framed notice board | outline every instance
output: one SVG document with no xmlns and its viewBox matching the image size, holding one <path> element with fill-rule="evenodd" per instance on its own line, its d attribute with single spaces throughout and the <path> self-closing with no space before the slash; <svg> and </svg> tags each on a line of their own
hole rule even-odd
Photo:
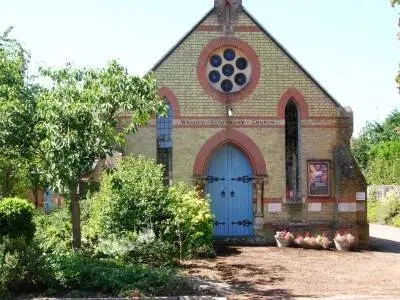
<svg viewBox="0 0 400 300">
<path fill-rule="evenodd" d="M 327 197 L 330 196 L 330 161 L 307 161 L 308 187 L 308 195 L 311 196 Z"/>
</svg>

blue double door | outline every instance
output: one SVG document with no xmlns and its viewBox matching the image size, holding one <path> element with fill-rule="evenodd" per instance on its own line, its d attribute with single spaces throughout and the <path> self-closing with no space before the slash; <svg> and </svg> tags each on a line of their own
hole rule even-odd
<svg viewBox="0 0 400 300">
<path fill-rule="evenodd" d="M 207 192 L 211 198 L 211 203 L 212 211 L 215 217 L 214 232 L 214 237 L 252 236 L 253 232 L 253 218 L 252 195 L 253 191 L 252 184 L 252 169 L 246 156 L 237 148 L 231 144 L 226 144 L 213 154 L 207 165 Z"/>
</svg>

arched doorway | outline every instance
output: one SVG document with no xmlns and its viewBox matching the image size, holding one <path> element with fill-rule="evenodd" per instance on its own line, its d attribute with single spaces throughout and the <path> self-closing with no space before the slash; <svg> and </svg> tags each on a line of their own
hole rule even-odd
<svg viewBox="0 0 400 300">
<path fill-rule="evenodd" d="M 253 191 L 252 182 L 252 176 L 253 172 L 249 161 L 245 154 L 232 144 L 227 142 L 212 155 L 207 164 L 206 171 L 206 192 L 211 196 L 211 205 L 212 211 L 215 217 L 214 237 L 252 236 L 253 232 L 253 214 L 252 195 Z"/>
</svg>

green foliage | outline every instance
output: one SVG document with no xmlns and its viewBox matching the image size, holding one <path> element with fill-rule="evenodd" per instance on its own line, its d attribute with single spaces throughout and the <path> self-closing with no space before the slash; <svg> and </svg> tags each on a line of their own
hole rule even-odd
<svg viewBox="0 0 400 300">
<path fill-rule="evenodd" d="M 3 299 L 11 295 L 22 291 L 26 292 L 32 292 L 43 288 L 49 280 L 49 273 L 45 266 L 43 257 L 35 246 L 36 245 L 28 245 L 24 238 L 18 238 L 0 237 L 0 298 Z"/>
<path fill-rule="evenodd" d="M 366 172 L 369 181 L 373 184 L 379 184 L 388 185 L 395 184 L 400 185 L 400 140 L 396 141 L 381 142 L 371 147 L 369 154 L 369 163 Z"/>
<path fill-rule="evenodd" d="M 27 190 L 28 190 L 30 186 L 30 182 L 28 176 L 28 170 L 26 165 L 23 160 L 19 159 L 12 159 L 8 158 L 0 157 L 0 199 L 3 197 L 7 197 L 11 196 L 24 198 L 27 194 Z"/>
<path fill-rule="evenodd" d="M 166 223 L 165 238 L 174 245 L 176 246 L 179 252 L 179 258 L 182 259 L 198 248 L 211 245 L 212 234 L 213 230 L 213 219 L 210 208 L 209 201 L 201 198 L 197 192 L 192 188 L 190 188 L 183 184 L 179 184 L 169 188 L 168 199 L 168 207 L 171 217 Z"/>
<path fill-rule="evenodd" d="M 400 214 L 399 214 L 393 218 L 391 222 L 392 224 L 393 225 L 397 227 L 400 227 Z"/>
<path fill-rule="evenodd" d="M 80 177 L 90 171 L 95 159 L 104 159 L 124 143 L 126 134 L 135 132 L 138 126 L 146 124 L 153 114 L 165 112 L 166 107 L 157 94 L 157 88 L 153 74 L 147 75 L 143 78 L 129 75 L 125 69 L 115 61 L 111 61 L 105 69 L 95 69 L 75 68 L 70 65 L 61 70 L 41 69 L 41 75 L 50 79 L 52 83 L 51 88 L 43 89 L 38 98 L 37 114 L 39 121 L 35 128 L 41 137 L 40 144 L 44 156 L 47 179 L 57 191 L 70 191 Z M 123 129 L 119 128 L 121 112 L 128 112 L 132 114 L 131 121 L 123 125 Z"/>
<path fill-rule="evenodd" d="M 154 161 L 146 159 L 141 156 L 137 157 L 130 156 L 122 158 L 115 171 L 111 173 L 103 175 L 101 180 L 100 191 L 94 198 L 91 203 L 91 219 L 89 222 L 89 229 L 96 235 L 121 234 L 125 232 L 129 232 L 136 233 L 151 228 L 158 232 L 162 221 L 168 218 L 167 203 L 167 193 L 163 183 L 163 176 L 162 167 L 155 164 Z"/>
<path fill-rule="evenodd" d="M 380 201 L 378 206 L 377 209 L 376 216 L 377 214 L 377 222 L 381 224 L 391 224 L 394 218 L 396 218 L 399 214 L 400 216 L 400 198 L 398 197 L 393 193 L 389 193 L 385 198 Z"/>
<path fill-rule="evenodd" d="M 379 203 L 378 201 L 369 199 L 367 203 L 367 217 L 368 223 L 377 223 L 377 208 L 379 207 Z"/>
<path fill-rule="evenodd" d="M 102 176 L 100 187 L 100 192 L 89 201 L 90 217 L 88 223 L 83 225 L 84 238 L 93 248 L 96 255 L 112 256 L 149 264 L 166 264 L 174 262 L 175 258 L 183 258 L 195 253 L 197 249 L 206 249 L 210 247 L 213 227 L 213 220 L 208 201 L 201 198 L 196 191 L 182 184 L 167 188 L 163 184 L 163 174 L 162 167 L 143 157 L 128 156 L 121 160 L 114 171 Z"/>
<path fill-rule="evenodd" d="M 17 198 L 6 198 L 0 201 L 0 236 L 8 236 L 14 238 L 22 237 L 26 239 L 27 243 L 31 241 L 35 232 L 35 225 L 33 221 L 34 209 L 33 205 L 29 203 L 25 200 Z"/>
<path fill-rule="evenodd" d="M 376 123 L 368 123 L 359 136 L 359 137 L 352 141 L 352 149 L 353 155 L 370 184 L 395 184 L 399 182 L 400 150 L 400 112 L 395 110 L 388 116 L 382 124 Z"/>
<path fill-rule="evenodd" d="M 79 254 L 74 255 L 58 256 L 53 256 L 49 263 L 53 271 L 55 282 L 54 287 L 58 289 L 68 290 L 75 290 L 102 294 L 117 295 L 121 296 L 144 295 L 150 296 L 157 295 L 176 295 L 177 292 L 187 290 L 190 286 L 188 282 L 184 278 L 177 276 L 174 270 L 170 268 L 150 268 L 133 264 L 127 264 L 108 259 L 99 259 L 89 258 Z"/>
<path fill-rule="evenodd" d="M 39 247 L 43 253 L 58 255 L 62 255 L 71 251 L 72 251 L 72 236 L 71 231 L 72 227 L 70 210 L 66 207 L 62 207 L 57 209 L 49 214 L 37 214 L 34 219 L 36 226 L 35 240 Z"/>
</svg>

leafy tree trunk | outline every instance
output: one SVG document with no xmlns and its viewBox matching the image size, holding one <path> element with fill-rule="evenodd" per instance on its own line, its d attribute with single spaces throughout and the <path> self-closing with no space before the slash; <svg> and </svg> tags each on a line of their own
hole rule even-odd
<svg viewBox="0 0 400 300">
<path fill-rule="evenodd" d="M 73 243 L 73 247 L 74 251 L 77 251 L 81 246 L 81 240 L 80 219 L 80 206 L 77 191 L 78 184 L 74 184 L 71 190 L 71 203 L 72 221 Z"/>
</svg>

